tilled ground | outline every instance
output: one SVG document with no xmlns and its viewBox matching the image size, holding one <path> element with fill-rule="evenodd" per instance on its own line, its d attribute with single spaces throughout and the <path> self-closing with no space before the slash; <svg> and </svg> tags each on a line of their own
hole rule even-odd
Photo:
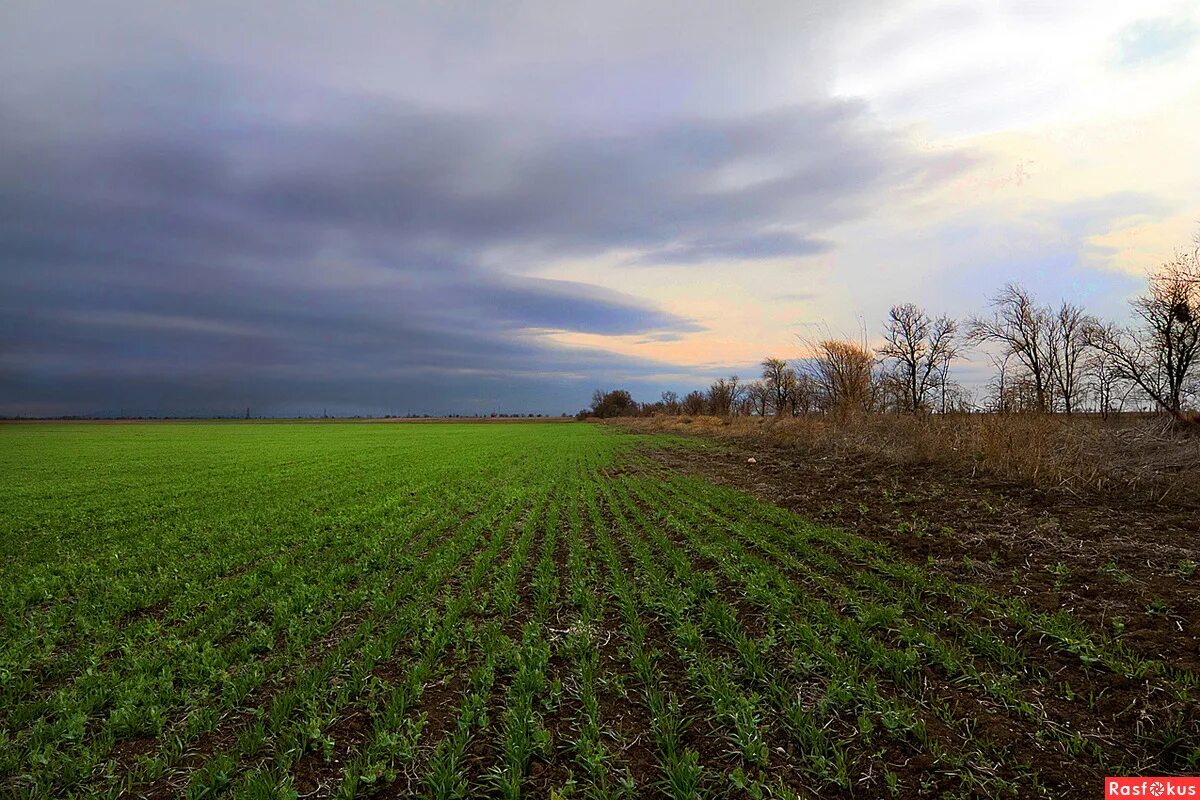
<svg viewBox="0 0 1200 800">
<path fill-rule="evenodd" d="M 1164 505 L 1033 489 L 1020 483 L 928 466 L 900 465 L 858 457 L 806 452 L 766 442 L 751 445 L 722 441 L 709 447 L 657 450 L 653 458 L 670 470 L 703 476 L 714 483 L 736 487 L 812 520 L 830 523 L 888 544 L 900 555 L 955 580 L 968 581 L 1023 600 L 1042 611 L 1067 610 L 1096 628 L 1110 632 L 1146 658 L 1162 659 L 1176 669 L 1200 670 L 1200 510 L 1181 505 Z"/>
</svg>

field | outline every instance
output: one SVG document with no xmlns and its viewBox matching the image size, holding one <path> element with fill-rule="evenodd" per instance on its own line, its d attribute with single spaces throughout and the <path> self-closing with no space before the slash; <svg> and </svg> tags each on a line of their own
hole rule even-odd
<svg viewBox="0 0 1200 800">
<path fill-rule="evenodd" d="M 1200 773 L 1200 697 L 1194 641 L 1168 609 L 1129 607 L 1192 645 L 1128 635 L 1139 624 L 1044 600 L 982 566 L 948 570 L 929 549 L 927 532 L 901 520 L 856 531 L 852 518 L 874 518 L 870 492 L 849 494 L 830 515 L 795 513 L 779 477 L 735 477 L 758 466 L 722 442 L 584 424 L 177 424 L 7 424 L 0 434 L 0 796 L 251 797 L 1098 797 L 1104 774 Z M 1194 595 L 1196 562 L 1171 556 L 1179 596 Z M 897 502 L 881 484 L 879 502 Z"/>
</svg>

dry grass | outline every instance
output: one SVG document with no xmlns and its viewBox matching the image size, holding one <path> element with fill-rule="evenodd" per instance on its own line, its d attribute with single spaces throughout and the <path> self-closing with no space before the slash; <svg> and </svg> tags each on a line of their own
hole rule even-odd
<svg viewBox="0 0 1200 800">
<path fill-rule="evenodd" d="M 1149 501 L 1194 505 L 1200 503 L 1200 435 L 1175 431 L 1160 418 L 1137 415 L 1112 416 L 1108 421 L 1089 415 L 983 414 L 936 416 L 930 415 L 866 414 L 844 419 L 821 415 L 781 418 L 659 417 L 621 420 L 621 424 L 636 428 L 704 434 L 721 438 L 764 440 L 822 454 L 881 459 L 892 463 L 940 465 L 974 475 L 981 472 L 1025 482 L 1033 486 L 1081 495 L 1094 492 Z"/>
</svg>

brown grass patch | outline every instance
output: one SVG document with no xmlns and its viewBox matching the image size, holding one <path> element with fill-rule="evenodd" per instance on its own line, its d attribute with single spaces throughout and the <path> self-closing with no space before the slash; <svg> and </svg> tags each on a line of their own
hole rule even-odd
<svg viewBox="0 0 1200 800">
<path fill-rule="evenodd" d="M 768 443 L 787 446 L 799 452 L 839 458 L 870 458 L 893 464 L 949 467 L 974 477 L 981 473 L 1020 481 L 1034 487 L 1079 495 L 1096 494 L 1193 507 L 1200 504 L 1200 435 L 1170 427 L 1161 417 L 1141 415 L 1111 416 L 1107 421 L 1093 415 L 995 414 L 912 415 L 874 414 L 845 418 L 821 415 L 793 417 L 663 417 L 620 419 L 616 423 L 636 430 L 699 434 L 738 441 L 743 444 Z"/>
</svg>

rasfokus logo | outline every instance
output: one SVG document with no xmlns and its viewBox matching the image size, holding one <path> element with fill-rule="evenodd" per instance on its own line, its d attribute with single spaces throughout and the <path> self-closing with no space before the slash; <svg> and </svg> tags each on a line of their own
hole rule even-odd
<svg viewBox="0 0 1200 800">
<path fill-rule="evenodd" d="M 1111 798 L 1200 798 L 1200 777 L 1167 777 L 1139 777 L 1135 778 L 1105 777 L 1105 800 Z"/>
</svg>

